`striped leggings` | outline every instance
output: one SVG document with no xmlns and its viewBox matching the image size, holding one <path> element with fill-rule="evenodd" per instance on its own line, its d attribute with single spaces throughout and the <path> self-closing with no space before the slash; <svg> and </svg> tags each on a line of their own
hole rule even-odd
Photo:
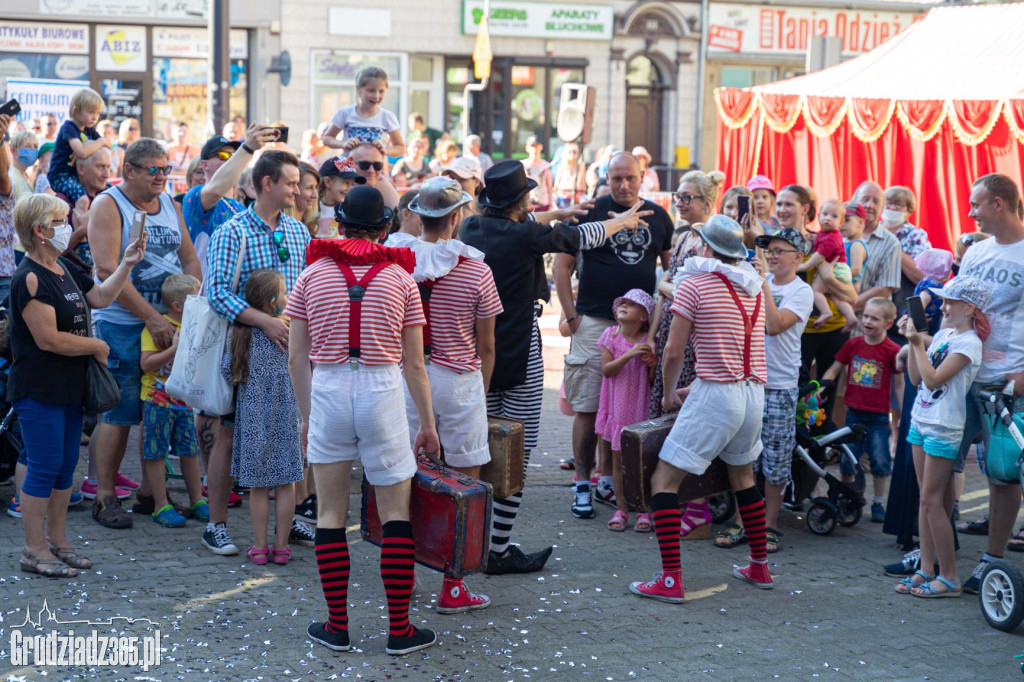
<svg viewBox="0 0 1024 682">
<path fill-rule="evenodd" d="M 534 324 L 525 383 L 510 389 L 490 391 L 487 395 L 487 408 L 488 414 L 518 419 L 524 422 L 525 449 L 524 464 L 524 482 L 527 475 L 531 450 L 537 447 L 542 403 L 544 370 L 539 327 Z M 524 494 L 520 492 L 508 498 L 494 498 L 493 505 L 491 551 L 501 555 L 508 549 L 512 531 Z"/>
</svg>

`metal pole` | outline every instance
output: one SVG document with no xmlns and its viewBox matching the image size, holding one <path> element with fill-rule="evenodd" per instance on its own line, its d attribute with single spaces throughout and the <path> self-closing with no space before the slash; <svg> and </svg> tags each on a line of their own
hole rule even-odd
<svg viewBox="0 0 1024 682">
<path fill-rule="evenodd" d="M 462 138 L 463 144 L 469 133 L 469 120 L 470 98 L 470 92 L 477 91 L 483 91 L 486 89 L 489 79 L 485 78 L 478 83 L 468 83 L 464 88 L 464 104 L 462 118 Z M 490 0 L 484 0 L 483 16 L 481 21 L 485 23 L 489 21 L 489 16 Z"/>
<path fill-rule="evenodd" d="M 700 38 L 698 54 L 697 97 L 694 153 L 691 159 L 691 164 L 701 165 L 701 160 L 703 128 L 705 89 L 709 11 L 709 0 L 701 0 Z"/>
<path fill-rule="evenodd" d="M 215 134 L 219 134 L 230 117 L 229 104 L 230 70 L 229 35 L 230 26 L 229 11 L 229 0 L 211 0 L 209 6 L 208 30 L 210 42 L 210 48 L 208 98 L 208 115 L 214 126 Z"/>
</svg>

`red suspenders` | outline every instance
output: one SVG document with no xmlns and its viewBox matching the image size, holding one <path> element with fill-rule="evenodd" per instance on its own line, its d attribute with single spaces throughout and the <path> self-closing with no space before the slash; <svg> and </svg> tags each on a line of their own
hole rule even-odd
<svg viewBox="0 0 1024 682">
<path fill-rule="evenodd" d="M 744 379 L 751 378 L 751 359 L 750 355 L 754 323 L 755 324 L 760 310 L 761 302 L 761 298 L 759 295 L 755 300 L 755 304 L 753 312 L 749 319 L 746 314 L 745 309 L 735 291 L 733 286 L 725 275 L 719 272 L 715 272 L 711 274 L 715 274 L 725 285 L 737 306 L 744 324 Z"/>
<path fill-rule="evenodd" d="M 357 363 L 361 353 L 360 343 L 361 327 L 361 309 L 362 301 L 369 283 L 376 275 L 389 265 L 392 261 L 382 261 L 374 264 L 357 283 L 354 273 L 350 265 L 336 262 L 346 281 L 350 303 L 349 322 L 349 363 Z"/>
<path fill-rule="evenodd" d="M 447 275 L 433 279 L 428 279 L 418 283 L 418 287 L 421 297 L 426 323 L 423 329 L 423 345 L 425 358 L 431 356 L 431 330 L 430 321 L 431 317 L 429 304 L 432 294 L 433 287 L 443 280 Z M 470 259 L 464 256 L 459 256 L 457 266 L 465 261 Z"/>
</svg>

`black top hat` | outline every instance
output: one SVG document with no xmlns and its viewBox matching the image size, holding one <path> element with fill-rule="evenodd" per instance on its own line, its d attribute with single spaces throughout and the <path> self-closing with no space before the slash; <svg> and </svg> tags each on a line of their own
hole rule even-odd
<svg viewBox="0 0 1024 682">
<path fill-rule="evenodd" d="M 335 207 L 335 217 L 339 224 L 375 229 L 385 227 L 393 220 L 393 211 L 385 206 L 382 195 L 376 188 L 365 185 L 360 185 L 349 190 L 343 203 L 339 204 Z"/>
<path fill-rule="evenodd" d="M 507 207 L 515 203 L 526 194 L 538 186 L 537 182 L 528 178 L 523 164 L 515 159 L 501 162 L 488 169 L 484 176 L 485 186 L 477 200 L 480 205 L 499 209 Z"/>
</svg>

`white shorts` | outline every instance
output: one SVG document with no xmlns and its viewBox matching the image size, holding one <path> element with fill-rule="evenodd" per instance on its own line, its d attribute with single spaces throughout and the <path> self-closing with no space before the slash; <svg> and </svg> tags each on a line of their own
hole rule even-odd
<svg viewBox="0 0 1024 682">
<path fill-rule="evenodd" d="M 689 394 L 659 454 L 660 459 L 680 469 L 701 476 L 715 458 L 720 457 L 727 465 L 740 466 L 755 462 L 762 450 L 761 434 L 764 405 L 764 384 L 754 381 L 731 382 L 727 383 L 704 381 L 698 378 L 693 383 Z"/>
<path fill-rule="evenodd" d="M 488 440 L 487 409 L 482 376 L 479 370 L 462 374 L 432 363 L 427 363 L 426 367 L 430 383 L 436 428 L 443 449 L 446 463 L 453 467 L 472 467 L 490 463 Z M 405 392 L 405 402 L 410 438 L 414 439 L 420 425 L 417 410 L 406 385 Z"/>
<path fill-rule="evenodd" d="M 417 462 L 410 446 L 408 427 L 404 414 L 403 378 L 397 364 L 379 366 L 360 366 L 355 371 L 347 365 L 316 365 L 313 370 L 307 454 L 308 461 L 313 464 L 327 464 L 360 459 L 369 483 L 379 486 L 389 486 L 411 479 L 417 471 Z"/>
</svg>

